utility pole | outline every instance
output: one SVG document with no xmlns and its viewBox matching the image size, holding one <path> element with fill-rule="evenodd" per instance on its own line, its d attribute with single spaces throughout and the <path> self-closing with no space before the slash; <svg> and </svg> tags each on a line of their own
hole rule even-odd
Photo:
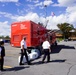
<svg viewBox="0 0 76 75">
<path fill-rule="evenodd" d="M 46 22 L 45 27 L 46 29 L 48 21 L 47 20 L 47 5 L 44 5 L 45 9 L 45 22 Z"/>
</svg>

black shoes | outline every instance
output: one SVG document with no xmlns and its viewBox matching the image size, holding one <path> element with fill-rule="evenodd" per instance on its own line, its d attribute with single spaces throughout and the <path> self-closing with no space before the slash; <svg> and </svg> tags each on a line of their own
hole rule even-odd
<svg viewBox="0 0 76 75">
<path fill-rule="evenodd" d="M 42 63 L 43 65 L 44 61 L 42 61 Z"/>
<path fill-rule="evenodd" d="M 20 63 L 19 65 L 24 65 L 24 63 Z M 28 63 L 28 65 L 31 65 L 31 63 Z"/>
<path fill-rule="evenodd" d="M 5 69 L 1 69 L 1 71 L 7 71 Z"/>
<path fill-rule="evenodd" d="M 50 61 L 47 61 L 48 64 Z"/>
<path fill-rule="evenodd" d="M 42 63 L 42 64 L 45 63 L 43 60 Z M 48 63 L 50 62 L 50 61 L 45 62 Z"/>
<path fill-rule="evenodd" d="M 31 65 L 30 61 L 28 64 L 29 65 Z"/>
<path fill-rule="evenodd" d="M 23 63 L 19 63 L 19 65 L 25 65 Z"/>
</svg>

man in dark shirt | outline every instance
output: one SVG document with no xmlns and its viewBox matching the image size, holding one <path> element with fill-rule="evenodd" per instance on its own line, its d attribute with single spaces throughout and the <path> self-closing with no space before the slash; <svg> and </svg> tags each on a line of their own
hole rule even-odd
<svg viewBox="0 0 76 75">
<path fill-rule="evenodd" d="M 1 71 L 5 70 L 3 69 L 4 61 L 5 52 L 4 41 L 0 41 L 0 59 Z"/>
</svg>

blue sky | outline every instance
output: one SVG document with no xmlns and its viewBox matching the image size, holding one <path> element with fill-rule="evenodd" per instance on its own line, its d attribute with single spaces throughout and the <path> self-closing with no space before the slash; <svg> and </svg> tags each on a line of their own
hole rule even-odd
<svg viewBox="0 0 76 75">
<path fill-rule="evenodd" d="M 6 36 L 9 35 L 10 37 L 10 33 L 11 29 L 10 30 L 11 23 L 16 22 L 28 20 L 31 20 L 37 23 L 40 22 L 44 24 L 42 25 L 46 25 L 46 21 L 47 23 L 47 29 L 58 29 L 57 26 L 58 23 L 62 23 L 66 22 L 74 25 L 75 29 L 76 27 L 76 0 L 0 0 L 0 27 L 1 25 L 0 30 L 0 35 Z M 47 7 L 44 6 L 46 5 Z M 53 15 L 51 14 L 54 13 Z M 46 16 L 46 20 L 45 18 Z"/>
</svg>

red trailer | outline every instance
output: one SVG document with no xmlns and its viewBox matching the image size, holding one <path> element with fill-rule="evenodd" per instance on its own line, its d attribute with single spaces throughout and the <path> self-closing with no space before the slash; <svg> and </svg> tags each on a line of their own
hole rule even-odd
<svg viewBox="0 0 76 75">
<path fill-rule="evenodd" d="M 41 44 L 46 38 L 47 37 L 51 40 L 53 41 L 51 41 L 53 45 L 56 41 L 56 37 L 54 32 L 49 32 L 46 28 L 41 25 L 35 23 L 31 21 L 24 21 L 22 22 L 18 22 L 12 23 L 11 28 L 11 45 L 15 47 L 20 47 L 20 42 L 24 36 L 28 39 L 26 41 L 27 43 L 27 47 L 35 47 L 41 45 Z"/>
</svg>

